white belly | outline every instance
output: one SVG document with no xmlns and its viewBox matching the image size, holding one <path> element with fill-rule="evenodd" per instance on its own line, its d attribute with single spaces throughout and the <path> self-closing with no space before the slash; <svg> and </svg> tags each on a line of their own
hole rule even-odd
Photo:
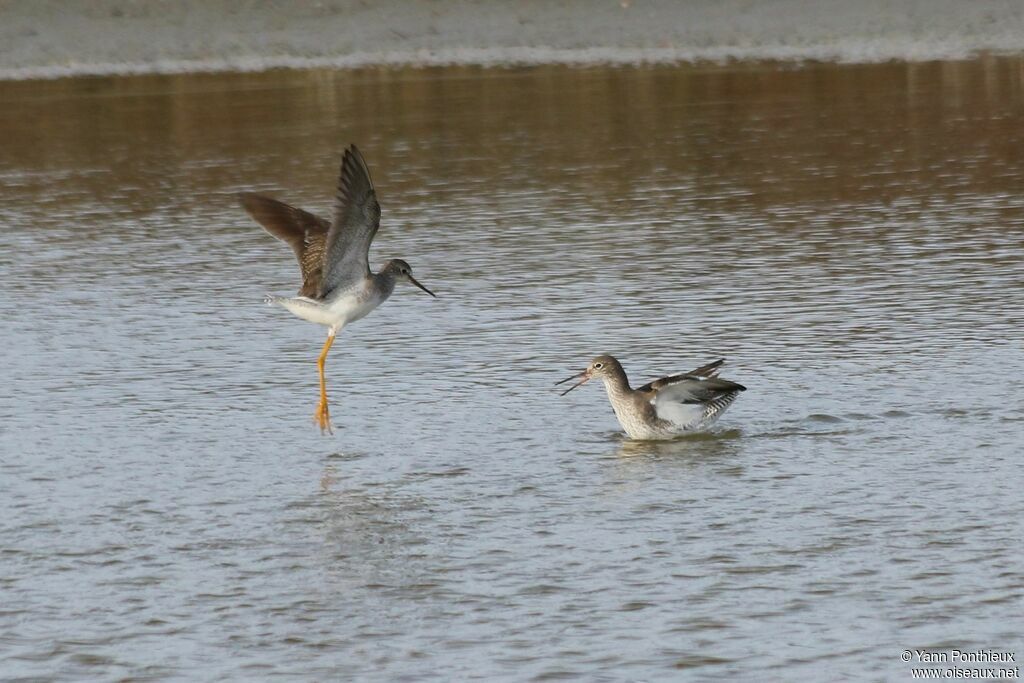
<svg viewBox="0 0 1024 683">
<path fill-rule="evenodd" d="M 352 289 L 326 301 L 320 301 L 304 297 L 268 297 L 268 303 L 280 305 L 302 319 L 319 324 L 339 329 L 352 322 L 363 318 L 384 301 L 387 297 L 386 293 L 372 287 L 372 281 L 368 278 L 363 286 Z"/>
<path fill-rule="evenodd" d="M 722 411 L 714 411 L 712 415 L 707 414 L 706 405 L 700 404 L 663 403 L 657 407 L 658 420 L 650 421 L 641 414 L 634 412 L 628 405 L 624 406 L 613 403 L 613 409 L 622 428 L 631 438 L 641 440 L 666 440 L 707 428 L 716 421 Z"/>
<path fill-rule="evenodd" d="M 331 301 L 326 308 L 343 321 L 343 325 L 363 318 L 382 303 L 385 298 L 374 296 L 370 291 L 347 294 Z"/>
</svg>

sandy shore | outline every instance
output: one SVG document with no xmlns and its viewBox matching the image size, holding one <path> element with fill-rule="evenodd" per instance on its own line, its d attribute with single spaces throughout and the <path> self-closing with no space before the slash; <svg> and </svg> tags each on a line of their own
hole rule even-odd
<svg viewBox="0 0 1024 683">
<path fill-rule="evenodd" d="M 375 64 L 443 64 L 628 63 L 742 59 L 823 60 L 855 62 L 965 58 L 979 52 L 1024 52 L 1024 2 L 1017 0 L 779 0 L 770 3 L 747 0 L 567 0 L 563 2 L 478 0 L 409 0 L 394 2 L 343 0 L 295 3 L 266 0 L 0 0 L 0 79 L 16 79 L 88 74 L 255 70 L 279 67 L 356 66 Z"/>
</svg>

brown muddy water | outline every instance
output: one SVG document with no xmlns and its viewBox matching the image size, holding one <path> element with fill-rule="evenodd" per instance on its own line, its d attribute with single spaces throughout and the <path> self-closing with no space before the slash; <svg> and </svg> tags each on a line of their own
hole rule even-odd
<svg viewBox="0 0 1024 683">
<path fill-rule="evenodd" d="M 901 649 L 995 649 L 1023 654 L 1024 420 L 1024 60 L 992 58 L 960 63 L 646 68 L 408 69 L 116 78 L 0 83 L 0 272 L 2 279 L 0 446 L 0 671 L 5 679 L 359 680 L 901 680 L 911 675 Z M 408 286 L 340 337 L 327 364 L 336 434 L 323 438 L 312 424 L 321 329 L 261 303 L 263 293 L 291 294 L 299 284 L 290 251 L 261 231 L 235 203 L 234 192 L 255 189 L 327 214 L 341 149 L 357 142 L 372 166 L 384 220 L 370 260 L 404 257 L 437 301 Z M 563 398 L 551 386 L 599 353 L 615 353 L 637 381 L 726 356 L 728 377 L 749 387 L 711 435 L 656 445 L 624 441 L 602 389 L 590 385 Z"/>
</svg>

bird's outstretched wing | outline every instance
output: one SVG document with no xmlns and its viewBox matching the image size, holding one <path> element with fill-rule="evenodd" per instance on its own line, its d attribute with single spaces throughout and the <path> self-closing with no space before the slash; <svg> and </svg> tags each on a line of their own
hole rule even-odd
<svg viewBox="0 0 1024 683">
<path fill-rule="evenodd" d="M 724 359 L 703 366 L 693 371 L 660 379 L 643 386 L 640 391 L 648 392 L 648 398 L 658 417 L 676 425 L 699 425 L 713 419 L 733 402 L 741 392 L 747 390 L 743 385 L 716 377 L 720 367 L 724 363 Z"/>
<path fill-rule="evenodd" d="M 647 392 L 654 390 L 659 390 L 666 386 L 689 379 L 700 378 L 713 378 L 717 376 L 720 368 L 724 363 L 726 359 L 719 359 L 689 372 L 673 375 L 655 380 L 644 385 L 638 388 L 638 391 Z"/>
<path fill-rule="evenodd" d="M 656 392 L 652 400 L 656 408 L 666 403 L 687 404 L 701 404 L 710 402 L 729 394 L 745 391 L 746 387 L 734 382 L 717 378 L 679 377 L 676 381 L 664 386 Z"/>
<path fill-rule="evenodd" d="M 370 245 L 379 227 L 381 211 L 367 166 L 361 154 L 354 144 L 345 151 L 340 170 L 333 220 L 327 234 L 323 263 L 324 276 L 321 280 L 317 298 L 325 297 L 333 290 L 353 286 L 369 275 L 368 254 Z"/>
<path fill-rule="evenodd" d="M 299 263 L 303 284 L 299 292 L 299 296 L 316 297 L 320 287 L 326 240 L 330 224 L 325 220 L 312 214 L 279 201 L 254 193 L 240 193 L 239 200 L 244 209 L 270 234 L 291 246 Z"/>
</svg>

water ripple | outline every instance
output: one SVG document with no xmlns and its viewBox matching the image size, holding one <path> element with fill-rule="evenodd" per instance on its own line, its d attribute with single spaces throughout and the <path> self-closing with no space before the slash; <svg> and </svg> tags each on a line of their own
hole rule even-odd
<svg viewBox="0 0 1024 683">
<path fill-rule="evenodd" d="M 0 668 L 14 678 L 256 678 L 413 680 L 436 670 L 443 679 L 786 679 L 906 677 L 892 648 L 1015 647 L 1022 593 L 1020 471 L 1024 257 L 1020 64 L 986 59 L 963 64 L 662 69 L 406 70 L 95 80 L 8 85 L 0 125 L 9 134 L 0 168 L 6 390 L 0 392 L 0 644 Z M 322 331 L 261 304 L 263 293 L 294 291 L 297 272 L 286 249 L 258 230 L 234 204 L 233 192 L 257 188 L 326 212 L 339 146 L 357 140 L 372 166 L 385 214 L 373 261 L 403 255 L 439 299 L 405 287 L 373 315 L 342 332 L 327 364 L 336 436 L 323 439 L 311 425 Z M 618 354 L 636 382 L 726 356 L 726 375 L 750 387 L 713 433 L 657 444 L 626 441 L 597 386 L 560 398 L 553 385 L 601 351 Z"/>
</svg>

